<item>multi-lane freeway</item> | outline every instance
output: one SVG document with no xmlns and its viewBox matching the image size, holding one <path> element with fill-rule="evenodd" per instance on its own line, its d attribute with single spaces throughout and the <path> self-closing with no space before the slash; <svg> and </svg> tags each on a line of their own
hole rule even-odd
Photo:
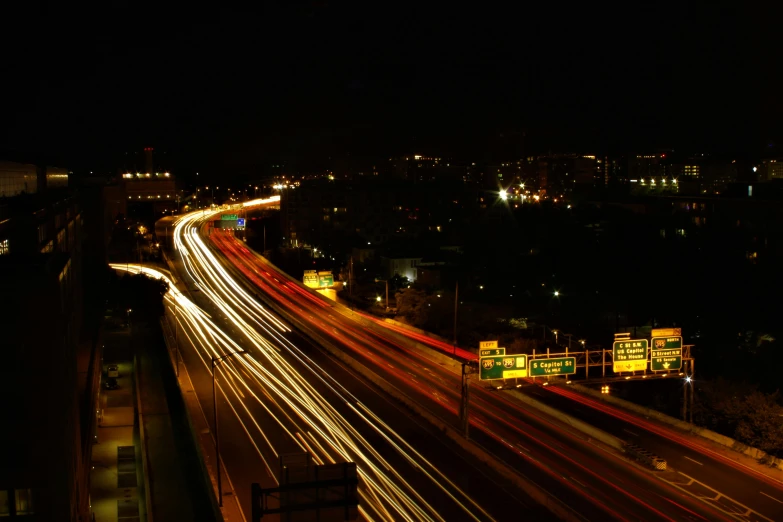
<svg viewBox="0 0 783 522">
<path fill-rule="evenodd" d="M 575 516 L 587 519 L 684 520 L 688 519 L 729 520 L 733 518 L 641 468 L 516 400 L 512 394 L 493 392 L 475 385 L 471 405 L 471 438 L 499 460 L 512 467 L 522 476 L 544 488 L 570 508 Z M 238 299 L 229 295 L 247 293 L 254 302 L 264 302 L 303 326 L 309 337 L 315 336 L 339 347 L 421 406 L 456 427 L 460 395 L 459 364 L 446 364 L 422 343 L 438 348 L 437 341 L 367 317 L 331 303 L 298 284 L 247 248 L 229 233 L 203 226 L 196 218 L 179 223 L 176 239 L 179 251 L 189 258 L 200 257 L 189 269 L 194 273 L 215 272 L 214 285 L 232 289 L 220 299 Z M 483 507 L 497 505 L 497 494 L 479 492 L 480 486 L 475 480 L 462 483 L 475 503 Z M 376 414 L 388 425 L 396 427 L 402 415 L 389 410 Z M 360 381 L 352 372 L 346 372 L 340 383 Z M 511 502 L 517 492 L 502 494 L 504 502 Z M 504 513 L 488 514 L 506 520 L 513 509 Z M 454 469 L 447 466 L 439 469 L 455 478 Z M 362 400 L 370 388 L 362 388 L 357 397 Z M 429 448 L 421 452 L 430 457 Z M 452 346 L 440 346 L 451 351 Z"/>
<path fill-rule="evenodd" d="M 211 228 L 209 211 L 159 221 L 157 233 L 169 246 L 177 281 L 166 296 L 167 308 L 178 327 L 182 357 L 207 418 L 212 419 L 211 358 L 243 350 L 217 367 L 218 408 L 224 466 L 245 515 L 249 519 L 251 481 L 269 487 L 277 484 L 277 462 L 281 454 L 307 452 L 319 463 L 355 461 L 360 472 L 361 515 L 368 520 L 501 520 L 540 519 L 551 516 L 493 468 L 478 461 L 410 410 L 406 401 L 457 428 L 460 399 L 460 360 L 475 356 L 434 338 L 343 307 L 298 284 L 228 232 Z M 710 501 L 711 490 L 700 485 L 714 483 L 715 476 L 699 479 L 699 468 L 687 468 L 686 456 L 693 466 L 706 466 L 704 455 L 690 456 L 687 441 L 669 437 L 667 450 L 637 434 L 641 431 L 667 438 L 625 412 L 612 411 L 568 390 L 550 391 L 524 384 L 517 392 L 498 392 L 474 382 L 471 387 L 471 442 L 534 488 L 542 489 L 575 520 L 774 520 L 776 511 L 749 495 L 758 484 L 750 482 L 738 490 L 731 482 L 731 473 L 746 471 L 712 456 L 723 467 L 719 495 L 736 503 Z M 628 440 L 629 431 L 698 483 L 683 484 L 680 476 L 652 472 L 534 409 L 514 395 L 522 392 L 551 403 Z M 344 353 L 407 400 L 393 399 L 323 348 L 327 345 Z M 770 503 L 782 498 L 773 481 L 753 475 Z M 152 276 L 167 277 L 158 271 L 147 270 Z"/>
<path fill-rule="evenodd" d="M 199 235 L 195 215 L 171 227 L 180 261 L 177 266 L 181 279 L 178 286 L 171 281 L 166 303 L 178 324 L 183 359 L 208 419 L 212 417 L 210 358 L 244 350 L 249 353 L 232 357 L 220 365 L 217 370 L 219 423 L 221 430 L 221 451 L 227 472 L 247 519 L 250 512 L 250 482 L 258 482 L 264 487 L 277 486 L 278 458 L 285 453 L 308 452 L 317 463 L 356 461 L 360 474 L 360 513 L 369 520 L 502 520 L 524 512 L 535 518 L 547 516 L 545 511 L 519 491 L 504 483 L 492 470 L 460 452 L 458 448 L 430 426 L 411 416 L 409 412 L 377 391 L 298 334 L 237 283 L 216 260 Z M 486 501 L 500 496 L 502 502 Z M 128 269 L 128 265 L 117 265 L 117 269 Z M 151 275 L 164 276 L 147 269 Z"/>
<path fill-rule="evenodd" d="M 527 387 L 522 390 L 538 400 L 602 429 L 622 439 L 640 446 L 667 460 L 668 465 L 676 470 L 675 474 L 666 476 L 674 485 L 700 497 L 704 501 L 740 520 L 783 520 L 783 483 L 752 467 L 745 465 L 689 435 L 658 423 L 635 415 L 564 387 L 552 386 L 548 387 Z"/>
</svg>

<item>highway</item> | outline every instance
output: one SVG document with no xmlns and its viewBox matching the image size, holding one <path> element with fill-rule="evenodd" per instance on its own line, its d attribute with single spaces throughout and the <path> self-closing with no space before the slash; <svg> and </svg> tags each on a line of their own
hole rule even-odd
<svg viewBox="0 0 783 522">
<path fill-rule="evenodd" d="M 743 465 L 699 443 L 695 437 L 686 435 L 659 423 L 650 421 L 616 407 L 576 392 L 565 386 L 533 386 L 524 388 L 525 392 L 545 403 L 604 430 L 622 439 L 640 446 L 667 460 L 668 465 L 677 471 L 670 479 L 676 486 L 697 494 L 706 502 L 742 520 L 783 520 L 783 483 Z"/>
<path fill-rule="evenodd" d="M 209 213 L 198 213 L 174 223 L 170 220 L 159 223 L 159 227 L 172 229 L 177 252 L 181 255 L 179 285 L 168 279 L 171 291 L 165 296 L 167 308 L 179 325 L 182 355 L 207 419 L 212 417 L 210 358 L 244 350 L 249 354 L 234 356 L 219 365 L 217 373 L 221 455 L 245 516 L 249 518 L 250 482 L 258 482 L 264 487 L 276 486 L 279 455 L 296 452 L 309 452 L 317 463 L 356 461 L 360 475 L 360 513 L 365 520 L 507 520 L 522 512 L 539 519 L 550 515 L 519 491 L 509 487 L 485 466 L 462 454 L 454 444 L 347 370 L 335 360 L 291 330 L 289 326 L 236 284 L 209 252 L 197 232 L 196 222 Z M 154 277 L 168 278 L 163 272 L 147 268 L 143 271 Z M 142 270 L 135 265 L 112 265 L 117 270 Z M 503 502 L 487 501 L 501 494 Z"/>
<path fill-rule="evenodd" d="M 471 387 L 471 438 L 520 474 L 544 488 L 572 509 L 575 516 L 588 520 L 732 520 L 736 518 L 700 501 L 692 494 L 685 492 L 648 471 L 601 447 L 584 436 L 528 407 L 514 397 L 512 393 L 493 391 L 475 382 Z M 342 349 L 414 401 L 456 428 L 460 396 L 460 362 L 444 363 L 442 354 L 421 345 L 450 353 L 454 347 L 333 304 L 293 281 L 229 233 L 207 227 L 201 231 L 220 255 L 218 265 L 226 269 L 226 277 L 238 282 L 248 291 L 255 291 L 257 298 L 275 306 L 284 314 L 302 321 L 308 330 Z M 483 506 L 492 504 L 490 494 L 487 505 L 484 495 L 477 495 Z M 472 353 L 457 349 L 456 356 L 471 357 Z"/>
</svg>

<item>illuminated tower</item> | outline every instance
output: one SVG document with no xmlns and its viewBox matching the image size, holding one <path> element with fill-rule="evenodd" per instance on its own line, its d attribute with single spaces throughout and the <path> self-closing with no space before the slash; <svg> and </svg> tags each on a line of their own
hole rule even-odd
<svg viewBox="0 0 783 522">
<path fill-rule="evenodd" d="M 154 174 L 153 167 L 153 147 L 144 147 L 145 157 L 145 161 L 146 173 L 150 174 Z"/>
</svg>

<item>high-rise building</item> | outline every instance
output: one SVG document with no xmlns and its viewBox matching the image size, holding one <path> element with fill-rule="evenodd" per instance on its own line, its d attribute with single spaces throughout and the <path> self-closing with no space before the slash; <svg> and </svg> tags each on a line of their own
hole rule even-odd
<svg viewBox="0 0 783 522">
<path fill-rule="evenodd" d="M 592 155 L 568 154 L 551 154 L 547 156 L 541 156 L 537 158 L 538 168 L 538 187 L 552 197 L 564 196 L 579 191 L 593 188 L 596 184 L 599 171 L 596 156 Z"/>
<path fill-rule="evenodd" d="M 7 198 L 0 205 L 0 291 L 5 303 L 0 319 L 3 359 L 0 369 L 0 394 L 6 398 L 3 411 L 4 429 L 0 430 L 0 519 L 83 521 L 89 518 L 89 477 L 100 372 L 100 344 L 85 326 L 83 282 L 83 213 L 79 195 L 69 191 L 58 191 L 44 186 L 43 190 Z M 38 168 L 39 174 L 58 173 L 47 168 Z M 25 166 L 17 165 L 12 170 L 22 172 Z M 12 173 L 13 182 L 19 182 L 18 174 Z"/>
<path fill-rule="evenodd" d="M 762 165 L 761 169 L 758 169 L 761 174 L 759 180 L 763 181 L 779 179 L 783 179 L 783 158 L 762 159 Z"/>
<path fill-rule="evenodd" d="M 402 157 L 389 158 L 389 164 L 388 171 L 394 178 L 410 182 L 416 185 L 424 183 L 463 183 L 468 169 L 463 165 L 456 164 L 441 158 L 415 154 Z M 373 172 L 376 176 L 379 169 L 373 166 Z"/>
<path fill-rule="evenodd" d="M 629 180 L 635 179 L 642 180 L 640 179 L 671 178 L 670 165 L 667 161 L 667 153 L 649 153 L 643 154 L 632 155 L 628 157 L 627 176 Z"/>
</svg>

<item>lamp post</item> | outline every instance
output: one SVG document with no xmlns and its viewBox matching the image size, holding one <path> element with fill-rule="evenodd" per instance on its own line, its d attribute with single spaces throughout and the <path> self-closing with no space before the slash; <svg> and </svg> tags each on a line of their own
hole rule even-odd
<svg viewBox="0 0 783 522">
<path fill-rule="evenodd" d="M 176 366 L 176 377 L 179 378 L 179 374 L 180 360 L 181 359 L 178 340 L 178 329 L 177 310 L 179 306 L 175 305 L 174 310 L 174 324 L 175 332 Z"/>
<path fill-rule="evenodd" d="M 454 313 L 453 336 L 453 340 L 454 354 L 456 354 L 457 340 L 457 323 L 458 301 L 458 280 L 456 281 L 455 290 Z"/>
<path fill-rule="evenodd" d="M 222 494 L 221 471 L 221 466 L 219 446 L 218 419 L 216 397 L 216 368 L 219 363 L 234 355 L 245 354 L 248 352 L 244 351 L 232 352 L 219 357 L 212 357 L 211 361 L 212 379 L 213 403 L 214 427 L 217 470 L 218 498 L 220 507 L 223 507 Z"/>
<path fill-rule="evenodd" d="M 389 308 L 389 283 L 388 279 L 386 280 L 375 279 L 375 282 L 384 282 L 385 284 L 385 291 L 386 291 L 385 295 L 386 299 L 385 300 L 386 308 L 387 312 Z M 376 301 L 380 302 L 381 299 L 379 295 Z"/>
</svg>

